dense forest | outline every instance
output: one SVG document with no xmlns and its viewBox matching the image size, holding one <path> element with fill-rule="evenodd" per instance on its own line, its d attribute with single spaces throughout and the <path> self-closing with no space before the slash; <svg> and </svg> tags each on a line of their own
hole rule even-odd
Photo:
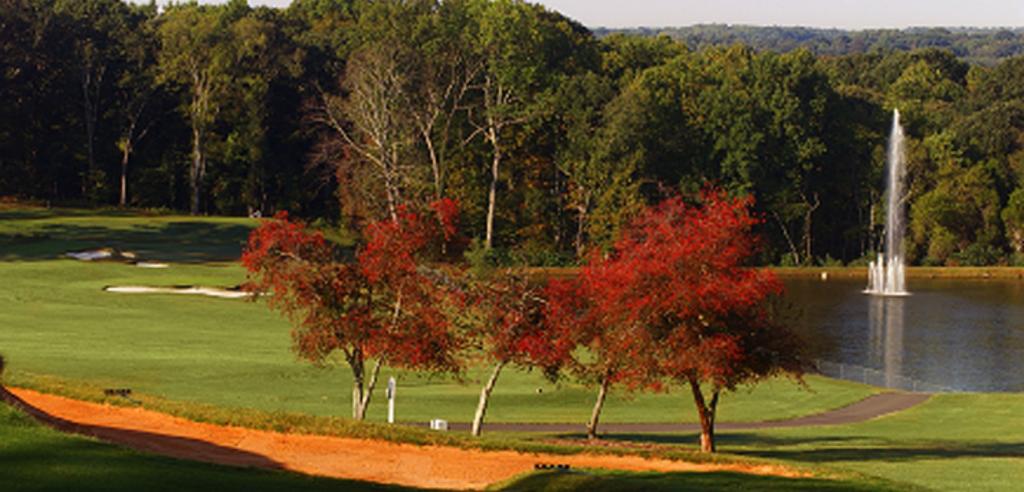
<svg viewBox="0 0 1024 492">
<path fill-rule="evenodd" d="M 119 206 L 187 211 L 196 214 L 269 214 L 280 211 L 357 231 L 359 224 L 443 197 L 457 199 L 463 210 L 462 225 L 475 240 L 468 254 L 481 261 L 545 265 L 574 263 L 582 254 L 608 245 L 618 230 L 642 205 L 673 195 L 692 197 L 709 184 L 756 199 L 763 263 L 808 265 L 864 262 L 882 241 L 885 146 L 893 108 L 902 111 L 909 142 L 908 257 L 915 264 L 1024 264 L 1024 58 L 1019 31 L 983 32 L 993 43 L 980 43 L 967 31 L 897 32 L 878 48 L 834 48 L 835 42 L 795 49 L 783 42 L 758 46 L 618 33 L 598 36 L 573 20 L 533 4 L 510 0 L 294 0 L 288 9 L 252 8 L 243 0 L 213 6 L 184 3 L 162 8 L 113 0 L 0 0 L 0 197 L 58 205 Z M 717 34 L 708 40 L 747 41 L 746 36 Z"/>
<path fill-rule="evenodd" d="M 707 47 L 737 44 L 745 44 L 764 51 L 788 52 L 798 49 L 808 49 L 815 55 L 838 56 L 876 52 L 906 51 L 930 48 L 949 50 L 958 57 L 972 64 L 993 65 L 1006 58 L 1024 54 L 1024 27 L 1006 28 L 967 28 L 921 27 L 901 29 L 887 29 L 849 30 L 800 27 L 704 24 L 682 27 L 612 29 L 602 28 L 593 29 L 596 36 L 602 37 L 614 34 L 653 36 L 665 35 L 682 42 L 692 49 L 699 50 Z"/>
</svg>

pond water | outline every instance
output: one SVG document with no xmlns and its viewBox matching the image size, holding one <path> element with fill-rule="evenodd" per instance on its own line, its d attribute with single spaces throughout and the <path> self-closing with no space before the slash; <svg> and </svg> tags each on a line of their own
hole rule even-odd
<svg viewBox="0 0 1024 492">
<path fill-rule="evenodd" d="M 909 297 L 879 297 L 862 294 L 866 282 L 857 280 L 784 279 L 788 297 L 797 313 L 796 329 L 807 342 L 825 374 L 875 385 L 912 390 L 939 391 L 1024 391 L 1024 280 L 959 280 L 910 278 L 908 282 Z"/>
</svg>

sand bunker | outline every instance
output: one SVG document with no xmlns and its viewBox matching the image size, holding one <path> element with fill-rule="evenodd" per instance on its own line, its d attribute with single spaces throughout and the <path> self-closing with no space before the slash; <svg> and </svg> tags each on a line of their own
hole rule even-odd
<svg viewBox="0 0 1024 492">
<path fill-rule="evenodd" d="M 169 264 L 157 262 L 140 260 L 135 252 L 127 251 L 123 251 L 108 247 L 66 252 L 64 256 L 81 261 L 103 261 L 126 262 L 131 263 L 140 268 L 168 268 Z"/>
<path fill-rule="evenodd" d="M 101 248 L 99 249 L 86 250 L 69 252 L 65 253 L 65 256 L 82 261 L 94 261 L 99 260 L 114 259 L 117 252 L 110 248 Z"/>
<path fill-rule="evenodd" d="M 132 294 L 175 294 L 200 295 L 219 298 L 234 299 L 238 299 L 251 297 L 253 293 L 235 289 L 227 289 L 211 287 L 190 286 L 174 287 L 130 286 L 109 286 L 102 289 L 108 292 Z"/>
</svg>

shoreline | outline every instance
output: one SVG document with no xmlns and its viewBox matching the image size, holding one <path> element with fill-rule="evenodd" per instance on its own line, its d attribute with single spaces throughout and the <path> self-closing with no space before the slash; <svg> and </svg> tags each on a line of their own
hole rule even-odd
<svg viewBox="0 0 1024 492">
<path fill-rule="evenodd" d="M 915 279 L 1003 279 L 1024 280 L 1024 267 L 906 267 L 906 278 Z M 867 279 L 867 267 L 766 267 L 777 275 L 784 278 L 803 277 L 821 277 L 824 273 L 830 278 L 853 279 Z"/>
<path fill-rule="evenodd" d="M 991 267 L 927 267 L 915 266 L 906 268 L 906 277 L 912 279 L 1003 279 L 1024 280 L 1024 267 L 995 266 Z M 847 267 L 782 267 L 771 266 L 762 268 L 771 271 L 781 278 L 821 278 L 824 273 L 830 279 L 867 279 L 867 266 Z M 575 275 L 578 271 L 579 267 L 527 267 L 520 270 L 529 275 L 542 275 L 550 277 L 563 277 Z"/>
</svg>

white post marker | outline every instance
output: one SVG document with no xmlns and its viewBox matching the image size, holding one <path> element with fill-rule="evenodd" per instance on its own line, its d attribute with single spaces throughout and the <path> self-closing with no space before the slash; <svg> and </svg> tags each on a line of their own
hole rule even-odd
<svg viewBox="0 0 1024 492">
<path fill-rule="evenodd" d="M 395 395 L 396 387 L 396 381 L 394 377 L 390 377 L 388 383 L 386 394 L 388 401 L 388 416 L 387 420 L 390 425 L 394 423 Z"/>
</svg>

